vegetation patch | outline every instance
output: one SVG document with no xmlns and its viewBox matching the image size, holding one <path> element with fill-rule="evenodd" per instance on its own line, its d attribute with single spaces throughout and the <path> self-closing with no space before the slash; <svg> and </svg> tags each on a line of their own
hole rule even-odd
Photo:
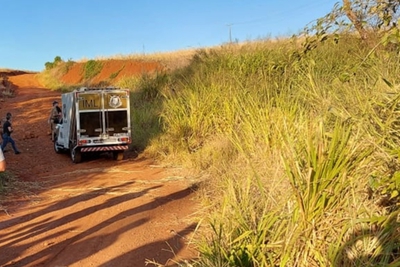
<svg viewBox="0 0 400 267">
<path fill-rule="evenodd" d="M 115 79 L 124 68 L 126 66 L 122 66 L 119 70 L 111 74 L 110 73 L 109 79 L 113 80 L 114 79 Z"/>
<path fill-rule="evenodd" d="M 56 67 L 61 63 L 63 62 L 62 58 L 60 56 L 56 56 L 53 61 L 54 62 L 46 62 L 45 65 L 45 69 L 48 70 L 52 69 Z"/>
<path fill-rule="evenodd" d="M 63 65 L 62 63 L 59 69 L 61 74 L 63 75 L 67 73 L 68 73 L 68 72 L 76 62 L 75 62 L 71 60 L 66 61 L 68 62 L 63 62 Z"/>
<path fill-rule="evenodd" d="M 83 76 L 85 80 L 91 79 L 92 78 L 99 74 L 102 69 L 103 64 L 102 63 L 102 62 L 94 60 L 89 60 L 84 64 L 83 71 Z"/>
</svg>

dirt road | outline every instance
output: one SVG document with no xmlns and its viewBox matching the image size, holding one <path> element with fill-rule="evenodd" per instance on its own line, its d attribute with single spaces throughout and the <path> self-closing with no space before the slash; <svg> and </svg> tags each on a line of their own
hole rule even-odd
<svg viewBox="0 0 400 267">
<path fill-rule="evenodd" d="M 181 169 L 166 169 L 140 156 L 135 158 L 128 153 L 123 161 L 115 161 L 105 155 L 74 165 L 67 154 L 55 154 L 50 138 L 47 120 L 53 99 L 60 100 L 60 94 L 40 87 L 33 74 L 25 74 L 8 78 L 17 87 L 15 97 L 6 99 L 0 103 L 0 117 L 4 118 L 7 111 L 13 113 L 14 139 L 21 154 L 15 156 L 9 144 L 5 154 L 8 170 L 16 176 L 8 186 L 8 195 L 0 199 L 0 266 L 53 266 L 95 266 L 103 267 L 146 266 L 146 259 L 168 266 L 172 266 L 181 259 L 195 258 L 195 252 L 189 244 L 196 225 L 191 218 L 196 209 L 196 202 L 193 190 L 193 181 L 183 175 Z"/>
</svg>

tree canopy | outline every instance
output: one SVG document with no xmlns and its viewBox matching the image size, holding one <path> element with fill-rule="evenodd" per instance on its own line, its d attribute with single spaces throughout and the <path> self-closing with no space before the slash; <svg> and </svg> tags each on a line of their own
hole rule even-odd
<svg viewBox="0 0 400 267">
<path fill-rule="evenodd" d="M 396 0 L 343 0 L 342 4 L 336 3 L 331 12 L 324 17 L 319 19 L 312 26 L 305 29 L 305 33 L 314 33 L 319 34 L 345 32 L 357 32 L 363 41 L 368 41 L 372 33 L 390 34 L 391 37 L 395 36 L 396 38 L 390 40 L 398 39 L 399 35 L 400 1 Z"/>
</svg>

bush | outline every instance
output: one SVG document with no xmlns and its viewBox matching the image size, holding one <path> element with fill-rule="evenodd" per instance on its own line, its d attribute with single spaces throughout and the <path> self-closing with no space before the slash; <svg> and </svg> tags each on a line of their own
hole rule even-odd
<svg viewBox="0 0 400 267">
<path fill-rule="evenodd" d="M 53 61 L 54 62 L 46 62 L 45 65 L 45 69 L 48 70 L 52 69 L 57 66 L 64 61 L 62 59 L 60 56 L 56 56 Z"/>
</svg>

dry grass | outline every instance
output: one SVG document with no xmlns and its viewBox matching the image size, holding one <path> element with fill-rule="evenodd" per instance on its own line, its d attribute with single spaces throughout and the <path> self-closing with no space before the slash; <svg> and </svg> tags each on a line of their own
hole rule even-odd
<svg viewBox="0 0 400 267">
<path fill-rule="evenodd" d="M 147 61 L 156 61 L 161 63 L 167 67 L 168 69 L 172 70 L 186 66 L 190 63 L 190 61 L 195 54 L 197 50 L 193 49 L 186 49 L 188 50 L 183 50 L 172 52 L 163 52 L 148 54 L 135 54 L 123 55 L 121 54 L 109 56 L 97 56 L 94 60 L 100 61 L 113 60 L 120 60 Z M 79 63 L 84 63 L 93 59 L 83 58 L 76 61 Z"/>
<path fill-rule="evenodd" d="M 175 70 L 187 66 L 190 62 L 195 54 L 201 50 L 202 51 L 208 52 L 212 50 L 217 52 L 217 51 L 229 49 L 233 53 L 242 51 L 242 49 L 249 49 L 254 50 L 258 49 L 262 46 L 270 45 L 272 46 L 281 44 L 283 42 L 287 42 L 289 39 L 268 39 L 264 40 L 248 41 L 240 43 L 229 43 L 221 45 L 210 47 L 204 47 L 184 49 L 175 51 L 167 52 L 141 53 L 124 55 L 120 54 L 108 56 L 98 56 L 94 58 L 94 60 L 104 61 L 105 60 L 126 60 L 149 61 L 156 61 L 161 63 L 166 66 L 170 70 Z M 93 59 L 89 59 L 84 57 L 75 62 L 83 63 Z"/>
</svg>

